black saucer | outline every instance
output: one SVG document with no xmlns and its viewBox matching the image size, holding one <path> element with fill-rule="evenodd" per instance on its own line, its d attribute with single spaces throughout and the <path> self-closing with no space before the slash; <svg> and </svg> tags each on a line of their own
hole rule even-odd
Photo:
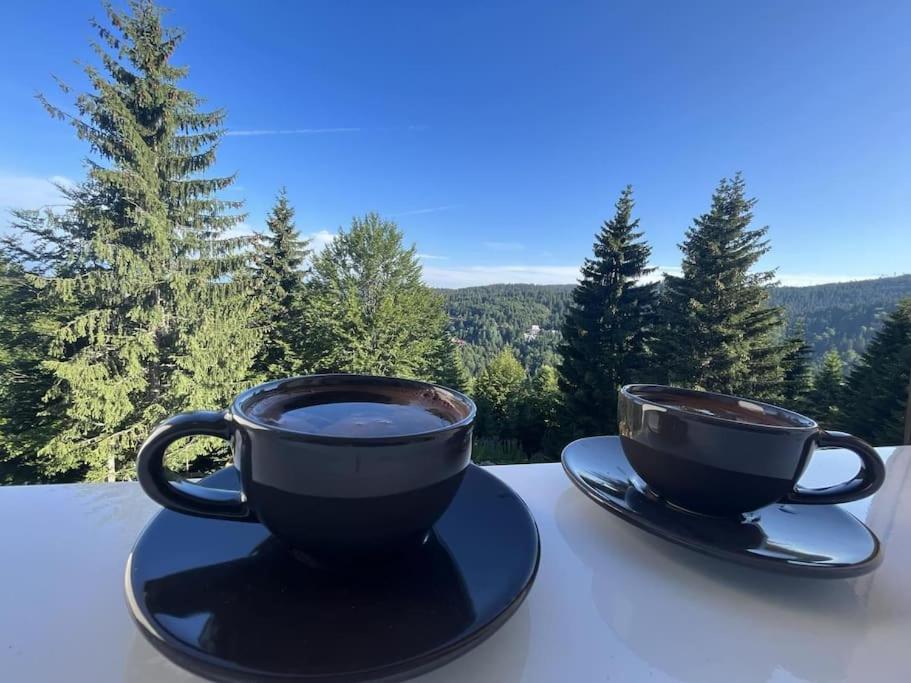
<svg viewBox="0 0 911 683">
<path fill-rule="evenodd" d="M 618 437 L 605 436 L 582 439 L 567 445 L 562 454 L 563 466 L 571 481 L 591 499 L 614 514 L 657 536 L 703 553 L 758 568 L 813 577 L 841 578 L 861 575 L 875 569 L 881 562 L 880 543 L 871 530 L 849 513 L 836 506 L 775 504 L 736 518 L 713 517 L 685 511 L 666 502 L 646 487 L 629 465 Z"/>
<path fill-rule="evenodd" d="M 316 569 L 296 558 L 261 525 L 190 517 L 165 509 L 148 524 L 132 551 L 126 567 L 126 593 L 132 615 L 149 641 L 173 661 L 201 675 L 224 681 L 274 680 L 332 681 L 404 679 L 436 667 L 478 645 L 512 615 L 530 590 L 539 562 L 539 539 L 536 525 L 523 501 L 504 483 L 481 468 L 470 466 L 457 496 L 423 545 L 395 560 L 379 561 L 343 571 Z M 236 471 L 231 467 L 205 479 L 202 484 L 222 488 L 238 487 Z"/>
</svg>

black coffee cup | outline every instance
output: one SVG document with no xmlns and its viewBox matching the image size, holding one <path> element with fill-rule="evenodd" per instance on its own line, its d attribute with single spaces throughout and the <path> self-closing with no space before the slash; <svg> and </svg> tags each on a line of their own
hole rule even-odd
<svg viewBox="0 0 911 683">
<path fill-rule="evenodd" d="M 748 399 L 714 393 L 657 385 L 627 385 L 619 391 L 619 433 L 624 452 L 634 470 L 654 492 L 677 506 L 703 514 L 730 515 L 753 511 L 776 502 L 800 504 L 831 504 L 848 502 L 870 496 L 879 489 L 886 476 L 882 460 L 870 445 L 849 434 L 822 430 L 812 419 L 788 410 Z M 850 449 L 859 456 L 861 464 L 857 475 L 849 481 L 819 489 L 800 487 L 798 482 L 817 447 L 838 447 Z"/>
<path fill-rule="evenodd" d="M 419 381 L 356 375 L 318 375 L 273 381 L 248 390 L 236 398 L 229 409 L 217 412 L 199 411 L 175 416 L 159 424 L 138 452 L 138 478 L 146 494 L 165 507 L 194 516 L 262 523 L 278 538 L 309 555 L 331 559 L 397 549 L 421 541 L 453 500 L 470 460 L 472 431 L 476 410 L 472 400 L 458 392 Z M 164 467 L 163 456 L 168 445 L 178 439 L 195 435 L 217 436 L 230 441 L 242 491 L 211 489 L 189 482 Z M 395 423 L 395 416 L 379 425 L 392 433 L 380 435 L 358 432 L 359 422 L 337 424 L 333 433 L 326 433 L 317 420 L 301 423 L 284 419 L 303 409 L 348 404 L 395 411 L 395 405 L 415 408 L 434 416 L 432 428 Z"/>
</svg>

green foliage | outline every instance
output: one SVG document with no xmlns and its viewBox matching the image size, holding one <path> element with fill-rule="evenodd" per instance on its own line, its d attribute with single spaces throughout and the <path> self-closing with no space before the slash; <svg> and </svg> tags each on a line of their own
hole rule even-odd
<svg viewBox="0 0 911 683">
<path fill-rule="evenodd" d="M 478 379 L 474 397 L 479 410 L 475 431 L 479 451 L 476 460 L 500 464 L 532 460 L 542 462 L 558 460 L 564 441 L 562 422 L 563 414 L 563 397 L 558 384 L 558 374 L 552 366 L 542 366 L 530 380 L 511 349 L 507 347 L 490 362 Z"/>
<path fill-rule="evenodd" d="M 559 387 L 557 371 L 552 366 L 543 365 L 531 380 L 521 401 L 518 412 L 518 438 L 526 454 L 542 453 L 542 461 L 558 461 L 563 445 L 563 420 L 565 413 L 563 403 L 563 395 Z"/>
<path fill-rule="evenodd" d="M 782 362 L 784 374 L 782 392 L 782 405 L 798 412 L 804 412 L 810 409 L 809 397 L 813 388 L 812 347 L 807 343 L 803 325 L 798 325 L 793 335 L 786 340 L 786 347 Z"/>
<path fill-rule="evenodd" d="M 782 319 L 781 311 L 768 305 L 768 285 L 775 279 L 772 272 L 751 272 L 752 268 L 769 247 L 765 237 L 768 228 L 750 228 L 755 200 L 745 197 L 745 183 L 739 174 L 731 180 L 723 179 L 714 193 L 710 211 L 694 220 L 681 247 L 683 253 L 682 276 L 666 276 L 662 302 L 663 326 L 661 353 L 669 381 L 674 384 L 772 400 L 780 399 L 783 379 L 781 359 L 786 349 L 780 342 Z"/>
<path fill-rule="evenodd" d="M 809 396 L 810 416 L 825 428 L 836 428 L 840 426 L 840 406 L 842 402 L 844 389 L 844 364 L 836 351 L 832 350 L 825 355 L 814 376 L 813 388 Z"/>
<path fill-rule="evenodd" d="M 507 439 L 515 437 L 517 429 L 516 416 L 523 397 L 526 374 L 511 348 L 507 347 L 498 354 L 487 366 L 477 380 L 474 396 L 478 410 L 476 429 L 478 436 L 499 439 Z"/>
<path fill-rule="evenodd" d="M 902 301 L 888 318 L 850 374 L 842 399 L 843 411 L 840 422 L 844 429 L 874 444 L 890 445 L 904 443 L 906 412 L 910 401 L 911 371 L 911 297 Z"/>
<path fill-rule="evenodd" d="M 615 216 L 603 224 L 593 246 L 594 257 L 586 260 L 582 269 L 582 279 L 573 293 L 573 303 L 568 311 L 563 328 L 562 363 L 560 368 L 561 388 L 566 395 L 567 419 L 571 420 L 572 433 L 583 434 L 617 433 L 617 389 L 624 384 L 653 378 L 649 358 L 654 326 L 655 284 L 642 284 L 642 278 L 654 270 L 647 265 L 651 249 L 642 239 L 637 220 L 632 219 L 633 200 L 631 186 L 626 187 L 616 204 Z"/>
<path fill-rule="evenodd" d="M 313 261 L 313 274 L 305 289 L 303 328 L 299 333 L 305 357 L 317 372 L 345 372 L 420 377 L 431 364 L 445 335 L 446 320 L 441 298 L 421 282 L 421 267 L 416 257 L 414 246 L 404 248 L 402 233 L 395 224 L 371 213 L 362 218 L 354 218 L 349 232 L 339 231 L 336 237 Z"/>
<path fill-rule="evenodd" d="M 265 341 L 255 364 L 255 370 L 260 376 L 270 379 L 288 376 L 301 372 L 307 365 L 298 352 L 300 337 L 307 332 L 299 328 L 301 297 L 304 285 L 305 272 L 302 267 L 310 253 L 308 240 L 301 239 L 294 225 L 294 211 L 288 200 L 286 190 L 282 188 L 266 221 L 267 233 L 256 236 L 254 256 L 254 278 L 256 295 L 260 299 L 259 328 Z"/>
<path fill-rule="evenodd" d="M 43 366 L 59 314 L 40 293 L 41 279 L 30 278 L 21 266 L 0 255 L 0 483 L 29 483 L 45 478 L 49 464 L 35 456 L 58 428 L 55 406 L 43 403 L 42 399 L 54 383 L 53 375 Z"/>
<path fill-rule="evenodd" d="M 69 207 L 63 214 L 27 217 L 18 224 L 25 239 L 8 245 L 24 265 L 39 264 L 32 280 L 43 284 L 43 295 L 67 312 L 50 333 L 50 354 L 41 366 L 54 377 L 42 400 L 59 410 L 59 426 L 38 452 L 51 473 L 83 472 L 90 479 L 131 477 L 135 450 L 157 421 L 181 410 L 222 405 L 249 381 L 249 363 L 258 346 L 258 334 L 249 321 L 255 309 L 244 274 L 243 240 L 222 238 L 223 233 L 243 218 L 230 212 L 240 205 L 218 199 L 216 193 L 233 183 L 233 177 L 206 178 L 222 133 L 223 113 L 199 111 L 200 98 L 178 85 L 187 72 L 169 61 L 183 34 L 162 27 L 160 11 L 147 0 L 135 0 L 126 14 L 107 7 L 109 26 L 94 24 L 102 41 L 95 48 L 104 68 L 84 67 L 92 90 L 76 97 L 74 114 L 41 100 L 53 116 L 68 120 L 95 155 L 87 161 L 88 177 L 76 187 L 63 188 Z M 186 465 L 213 447 L 202 439 L 182 443 L 175 456 Z"/>
<path fill-rule="evenodd" d="M 476 438 L 473 443 L 472 452 L 472 459 L 476 464 L 485 465 L 520 464 L 529 463 L 529 458 L 518 440 L 512 439 L 503 440 L 494 438 Z"/>
<path fill-rule="evenodd" d="M 783 307 L 787 313 L 789 332 L 793 334 L 799 324 L 804 324 L 807 342 L 813 347 L 813 358 L 819 361 L 828 349 L 836 349 L 844 360 L 849 363 L 861 355 L 876 332 L 881 328 L 883 320 L 891 313 L 902 298 L 911 297 L 911 275 L 861 281 L 825 284 L 808 287 L 773 287 L 770 291 L 770 301 L 772 305 Z"/>
<path fill-rule="evenodd" d="M 466 368 L 472 376 L 477 377 L 486 365 L 506 346 L 511 346 L 527 371 L 533 373 L 543 364 L 557 366 L 557 348 L 561 339 L 559 330 L 570 302 L 571 285 L 498 284 L 494 285 L 441 291 L 444 296 L 453 334 L 465 344 L 461 349 Z M 537 325 L 541 330 L 536 334 L 532 334 L 532 325 Z"/>
<path fill-rule="evenodd" d="M 473 386 L 473 382 L 464 365 L 461 354 L 453 338 L 448 334 L 444 334 L 436 349 L 431 356 L 429 366 L 420 374 L 436 383 L 466 393 L 471 393 Z"/>
<path fill-rule="evenodd" d="M 545 285 L 509 284 L 441 291 L 445 299 L 455 336 L 465 343 L 462 354 L 470 374 L 476 377 L 486 364 L 506 345 L 511 345 L 528 372 L 533 373 L 543 364 L 559 366 L 557 348 L 562 340 L 560 332 L 575 289 L 572 285 Z M 847 362 L 852 356 L 861 354 L 869 341 L 902 297 L 911 296 L 911 275 L 870 280 L 800 287 L 770 286 L 769 305 L 782 308 L 788 321 L 788 337 L 798 336 L 798 326 L 803 324 L 807 341 L 813 350 L 813 362 L 819 361 L 827 350 L 834 347 Z M 538 325 L 542 331 L 535 339 L 525 340 L 524 336 L 533 325 Z"/>
</svg>

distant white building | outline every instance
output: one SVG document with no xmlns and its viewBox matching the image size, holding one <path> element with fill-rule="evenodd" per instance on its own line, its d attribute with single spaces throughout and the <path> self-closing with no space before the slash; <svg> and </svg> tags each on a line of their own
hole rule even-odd
<svg viewBox="0 0 911 683">
<path fill-rule="evenodd" d="M 535 339 L 541 333 L 541 329 L 539 325 L 531 325 L 528 331 L 522 336 L 525 341 L 530 341 Z"/>
</svg>

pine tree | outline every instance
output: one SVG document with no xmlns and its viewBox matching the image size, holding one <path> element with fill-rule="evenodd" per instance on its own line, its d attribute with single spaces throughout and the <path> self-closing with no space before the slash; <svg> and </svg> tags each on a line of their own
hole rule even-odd
<svg viewBox="0 0 911 683">
<path fill-rule="evenodd" d="M 573 302 L 563 326 L 562 363 L 560 369 L 560 385 L 566 396 L 567 416 L 577 434 L 616 433 L 617 390 L 621 385 L 653 378 L 649 358 L 650 344 L 652 340 L 656 284 L 642 284 L 642 278 L 653 271 L 647 264 L 651 251 L 638 229 L 639 221 L 631 216 L 634 205 L 631 186 L 626 187 L 616 204 L 616 213 L 611 220 L 605 221 L 594 242 L 594 257 L 586 260 L 582 269 L 582 278 L 573 293 Z"/>
<path fill-rule="evenodd" d="M 48 411 L 41 399 L 53 384 L 53 375 L 42 367 L 50 341 L 49 332 L 54 326 L 52 311 L 47 310 L 46 299 L 40 297 L 38 287 L 30 281 L 21 265 L 0 253 L 0 483 L 33 483 L 49 480 L 42 463 L 34 456 L 49 440 L 55 429 L 55 411 Z"/>
<path fill-rule="evenodd" d="M 299 325 L 301 303 L 305 274 L 302 266 L 309 255 L 309 240 L 301 239 L 294 225 L 294 211 L 288 200 L 286 190 L 282 188 L 266 221 L 267 233 L 258 236 L 255 243 L 254 264 L 256 279 L 256 292 L 260 299 L 259 328 L 265 341 L 255 364 L 256 373 L 266 378 L 276 378 L 304 372 L 308 365 L 298 352 L 301 337 L 307 333 Z"/>
<path fill-rule="evenodd" d="M 430 360 L 430 366 L 420 374 L 436 383 L 465 393 L 470 393 L 472 389 L 472 381 L 463 362 L 460 351 L 453 338 L 448 334 L 444 334 Z"/>
<path fill-rule="evenodd" d="M 423 378 L 446 333 L 446 316 L 441 297 L 423 284 L 421 266 L 416 256 L 415 247 L 404 248 L 402 233 L 395 224 L 371 212 L 362 219 L 354 218 L 350 230 L 340 232 L 313 261 L 312 275 L 305 289 L 303 351 L 318 372 L 350 372 Z"/>
<path fill-rule="evenodd" d="M 809 403 L 811 410 L 809 415 L 825 428 L 839 428 L 841 424 L 840 406 L 844 389 L 844 364 L 836 350 L 832 349 L 826 353 L 814 376 L 813 389 L 809 397 Z"/>
<path fill-rule="evenodd" d="M 768 286 L 774 282 L 774 273 L 769 271 L 751 272 L 751 268 L 770 247 L 765 239 L 767 228 L 750 228 L 755 200 L 746 198 L 744 180 L 739 173 L 731 180 L 723 179 L 713 194 L 711 211 L 695 219 L 680 247 L 683 253 L 682 276 L 666 275 L 661 307 L 663 319 L 660 350 L 669 382 L 679 385 L 772 400 L 780 400 L 783 380 L 782 359 L 787 347 L 781 343 L 782 312 L 768 305 Z"/>
<path fill-rule="evenodd" d="M 510 347 L 506 347 L 487 365 L 477 380 L 474 395 L 478 410 L 477 423 L 477 436 L 501 439 L 515 438 L 516 433 L 516 425 L 519 406 L 524 394 L 526 375 L 525 371 Z"/>
<path fill-rule="evenodd" d="M 136 447 L 158 421 L 181 410 L 222 407 L 246 384 L 259 338 L 250 320 L 253 312 L 243 271 L 246 266 L 243 238 L 225 239 L 223 233 L 244 218 L 233 213 L 241 204 L 220 200 L 216 193 L 232 184 L 234 177 L 204 177 L 214 161 L 225 113 L 200 111 L 201 99 L 178 84 L 187 72 L 170 61 L 184 34 L 161 25 L 161 12 L 148 0 L 134 0 L 126 13 L 107 7 L 108 26 L 93 22 L 102 41 L 94 46 L 103 68 L 84 67 L 92 89 L 76 98 L 74 114 L 41 100 L 52 116 L 68 121 L 91 149 L 86 180 L 64 190 L 69 207 L 64 213 L 22 226 L 26 238 L 57 264 L 45 283 L 46 295 L 68 307 L 73 313 L 52 332 L 51 357 L 44 365 L 54 374 L 54 383 L 43 399 L 61 406 L 61 427 L 39 453 L 61 472 L 83 470 L 89 479 L 131 477 Z M 171 460 L 186 467 L 200 454 L 211 452 L 212 443 L 199 438 L 180 444 Z"/>
<path fill-rule="evenodd" d="M 810 409 L 809 396 L 813 387 L 813 375 L 812 366 L 813 348 L 807 343 L 804 324 L 800 321 L 792 336 L 786 340 L 786 351 L 783 357 L 782 362 L 784 373 L 782 389 L 782 404 L 787 407 L 798 412 L 804 412 Z"/>
<path fill-rule="evenodd" d="M 60 400 L 49 400 L 48 396 L 55 383 L 54 373 L 46 366 L 56 330 L 79 311 L 74 304 L 55 295 L 49 285 L 53 276 L 72 276 L 80 271 L 70 245 L 57 243 L 56 226 L 61 219 L 50 210 L 14 210 L 11 229 L 0 241 L 0 375 L 0 481 L 23 483 L 78 481 L 86 468 L 62 468 L 53 459 L 44 455 L 44 448 L 61 427 L 65 407 Z"/>
<path fill-rule="evenodd" d="M 908 392 L 911 387 L 911 299 L 904 299 L 884 322 L 851 372 L 841 401 L 842 411 L 841 425 L 848 431 L 876 445 L 895 445 L 905 443 L 907 411 L 911 397 Z"/>
</svg>

